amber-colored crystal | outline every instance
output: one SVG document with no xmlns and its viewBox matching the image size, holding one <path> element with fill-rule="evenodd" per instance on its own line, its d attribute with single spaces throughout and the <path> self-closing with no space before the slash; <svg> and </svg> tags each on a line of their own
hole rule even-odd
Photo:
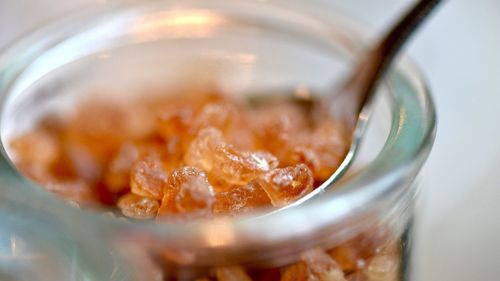
<svg viewBox="0 0 500 281">
<path fill-rule="evenodd" d="M 122 212 L 125 216 L 137 219 L 150 219 L 155 217 L 159 207 L 159 203 L 157 200 L 147 197 L 143 197 L 132 193 L 128 193 L 119 199 L 117 205 Z"/>
<path fill-rule="evenodd" d="M 320 281 L 345 281 L 344 273 L 340 267 L 335 260 L 334 260 L 321 249 L 312 249 L 302 254 L 302 259 L 306 264 L 311 275 L 318 279 Z"/>
<path fill-rule="evenodd" d="M 252 280 L 242 267 L 237 266 L 233 266 L 231 267 L 221 267 L 216 269 L 216 274 L 218 281 L 252 281 Z"/>
<path fill-rule="evenodd" d="M 302 164 L 296 164 L 298 165 L 282 168 L 278 168 L 271 171 L 262 176 L 258 181 L 261 186 L 266 192 L 271 200 L 273 205 L 279 207 L 286 205 L 295 201 L 313 190 L 313 180 L 312 173 L 306 165 Z"/>
<path fill-rule="evenodd" d="M 165 188 L 161 206 L 158 213 L 159 216 L 163 216 L 185 214 L 200 216 L 205 216 L 211 214 L 213 205 L 215 201 L 215 194 L 212 187 L 208 181 L 206 174 L 200 169 L 192 167 L 184 167 L 179 169 L 174 170 L 168 179 L 168 182 Z"/>
<path fill-rule="evenodd" d="M 286 266 L 282 268 L 281 277 L 281 281 L 312 281 L 316 279 L 311 279 L 309 278 L 313 278 L 307 266 L 304 262 L 298 262 L 293 264 Z"/>
<path fill-rule="evenodd" d="M 130 180 L 132 193 L 146 197 L 154 198 L 160 200 L 163 196 L 163 192 L 167 185 L 167 175 L 163 166 L 162 162 L 158 158 L 154 157 L 147 157 L 147 158 L 139 160 L 132 166 L 131 171 L 131 176 Z"/>
<path fill-rule="evenodd" d="M 254 181 L 242 186 L 236 186 L 227 191 L 217 193 L 216 197 L 216 201 L 214 205 L 214 214 L 219 215 L 219 214 L 230 215 L 236 215 L 249 212 L 259 207 L 269 206 L 271 202 L 268 195 L 256 181 Z"/>
</svg>

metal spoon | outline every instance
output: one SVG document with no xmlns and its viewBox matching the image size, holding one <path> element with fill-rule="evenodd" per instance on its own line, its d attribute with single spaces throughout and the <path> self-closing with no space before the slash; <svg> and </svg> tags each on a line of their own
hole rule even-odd
<svg viewBox="0 0 500 281">
<path fill-rule="evenodd" d="M 352 135 L 351 140 L 351 145 L 342 163 L 329 179 L 311 193 L 284 208 L 298 205 L 324 191 L 343 176 L 352 162 L 363 137 L 370 112 L 372 107 L 371 103 L 377 87 L 389 67 L 400 50 L 410 37 L 438 5 L 443 0 L 420 0 L 396 23 L 374 48 L 368 51 L 360 61 L 357 66 L 337 91 L 326 94 L 324 98 L 314 101 L 312 107 L 315 112 L 321 111 L 334 117 L 341 122 Z"/>
</svg>

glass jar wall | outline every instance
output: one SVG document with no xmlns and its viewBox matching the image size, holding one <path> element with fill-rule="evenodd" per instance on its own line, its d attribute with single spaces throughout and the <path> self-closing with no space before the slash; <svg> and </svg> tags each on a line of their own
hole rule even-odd
<svg viewBox="0 0 500 281">
<path fill-rule="evenodd" d="M 131 1 L 80 13 L 41 29 L 5 50 L 0 58 L 0 90 L 2 95 L 1 134 L 3 148 L 0 214 L 6 218 L 0 220 L 0 277 L 15 280 L 29 280 L 36 276 L 40 280 L 194 280 L 201 277 L 210 280 L 328 280 L 405 280 L 408 271 L 413 210 L 418 188 L 415 179 L 431 148 L 435 129 L 434 109 L 422 78 L 406 60 L 395 67 L 384 84 L 364 142 L 349 175 L 328 191 L 302 205 L 271 213 L 261 212 L 246 216 L 194 222 L 134 222 L 110 216 L 101 210 L 80 209 L 51 195 L 22 177 L 12 166 L 9 139 L 31 128 L 36 121 L 49 112 L 67 113 L 91 94 L 119 99 L 148 95 L 181 83 L 204 85 L 215 82 L 224 92 L 241 99 L 257 94 L 275 94 L 282 88 L 287 95 L 299 92 L 320 93 L 342 78 L 356 54 L 363 46 L 362 32 L 352 23 L 314 1 L 232 1 Z"/>
</svg>

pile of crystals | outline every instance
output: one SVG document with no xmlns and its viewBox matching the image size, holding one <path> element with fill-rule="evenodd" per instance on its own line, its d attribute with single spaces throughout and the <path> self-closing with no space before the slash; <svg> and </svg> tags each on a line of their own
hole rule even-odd
<svg viewBox="0 0 500 281">
<path fill-rule="evenodd" d="M 393 232 L 384 227 L 379 226 L 370 228 L 341 244 L 328 249 L 314 248 L 303 252 L 295 263 L 280 267 L 268 268 L 247 268 L 240 266 L 215 267 L 202 272 L 197 271 L 185 273 L 179 280 L 214 281 L 396 281 L 401 280 L 400 265 L 402 251 L 400 239 L 396 238 Z M 182 257 L 176 257 L 171 252 L 160 249 L 155 249 L 155 253 L 160 253 L 152 264 L 156 264 L 160 266 L 148 266 L 149 271 L 154 273 L 147 278 L 155 281 L 168 280 L 176 280 L 175 276 L 171 276 L 174 270 L 163 271 L 164 268 L 169 268 L 167 264 Z M 203 277 L 194 277 L 199 275 Z"/>
<path fill-rule="evenodd" d="M 71 116 L 46 116 L 31 130 L 14 138 L 10 144 L 16 166 L 26 175 L 53 193 L 84 206 L 100 205 L 117 206 L 124 216 L 135 219 L 172 218 L 193 219 L 224 215 L 237 215 L 262 207 L 280 207 L 293 202 L 311 191 L 325 180 L 336 170 L 346 153 L 350 141 L 340 125 L 334 120 L 324 117 L 314 119 L 304 106 L 287 99 L 255 107 L 251 107 L 212 90 L 193 92 L 177 90 L 166 96 L 125 101 L 98 99 L 82 101 Z"/>
<path fill-rule="evenodd" d="M 339 123 L 324 116 L 316 118 L 304 107 L 294 102 L 285 100 L 251 108 L 216 91 L 189 92 L 179 90 L 167 96 L 137 100 L 90 99 L 79 104 L 71 116 L 46 116 L 32 129 L 14 138 L 10 143 L 10 151 L 19 170 L 49 191 L 83 207 L 100 206 L 116 207 L 124 216 L 134 219 L 194 219 L 243 214 L 258 208 L 277 208 L 295 201 L 311 191 L 323 182 L 337 169 L 349 146 L 349 139 Z M 313 249 L 302 254 L 299 262 L 278 268 L 254 270 L 238 266 L 214 268 L 208 276 L 197 281 L 273 281 L 397 281 L 399 274 L 400 242 L 385 231 L 370 231 L 332 249 L 327 250 Z M 165 280 L 165 275 L 160 265 L 158 280 Z"/>
<path fill-rule="evenodd" d="M 203 278 L 197 281 L 219 280 L 217 281 L 250 281 L 254 280 L 259 281 L 269 281 L 273 280 L 290 281 L 398 281 L 399 273 L 399 254 L 395 248 L 363 248 L 353 245 L 343 245 L 329 251 L 325 251 L 318 249 L 313 249 L 303 253 L 300 260 L 293 264 L 274 270 L 266 270 L 253 274 L 241 267 L 232 267 L 216 268 L 215 273 L 216 279 Z M 372 250 L 376 249 L 377 253 L 370 253 L 370 249 Z"/>
</svg>

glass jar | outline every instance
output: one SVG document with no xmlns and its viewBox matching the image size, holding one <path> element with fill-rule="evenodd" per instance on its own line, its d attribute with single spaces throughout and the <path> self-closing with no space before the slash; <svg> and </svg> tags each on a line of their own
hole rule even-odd
<svg viewBox="0 0 500 281">
<path fill-rule="evenodd" d="M 415 179 L 432 146 L 435 129 L 435 111 L 423 79 L 405 58 L 396 65 L 382 85 L 365 139 L 348 176 L 326 192 L 301 205 L 276 212 L 254 214 L 250 216 L 184 223 L 131 222 L 92 210 L 80 209 L 55 197 L 21 176 L 11 163 L 8 143 L 11 137 L 30 128 L 46 112 L 68 112 L 90 93 L 117 98 L 149 94 L 180 82 L 201 85 L 215 81 L 227 93 L 240 97 L 256 94 L 276 93 L 280 89 L 296 89 L 285 94 L 320 93 L 343 77 L 363 45 L 363 31 L 353 23 L 316 1 L 173 0 L 169 1 L 123 1 L 83 11 L 42 28 L 9 47 L 0 55 L 1 130 L 2 152 L 0 178 L 0 280 L 133 280 L 191 280 L 214 273 L 221 280 L 241 280 L 221 277 L 227 268 L 231 274 L 237 265 L 266 280 L 279 280 L 285 271 L 284 266 L 306 258 L 311 249 L 324 249 L 349 275 L 349 266 L 353 267 L 349 280 L 407 280 L 411 247 L 411 225 L 418 188 Z M 368 256 L 363 258 L 359 247 L 367 247 Z M 351 253 L 361 255 L 348 260 Z"/>
</svg>

